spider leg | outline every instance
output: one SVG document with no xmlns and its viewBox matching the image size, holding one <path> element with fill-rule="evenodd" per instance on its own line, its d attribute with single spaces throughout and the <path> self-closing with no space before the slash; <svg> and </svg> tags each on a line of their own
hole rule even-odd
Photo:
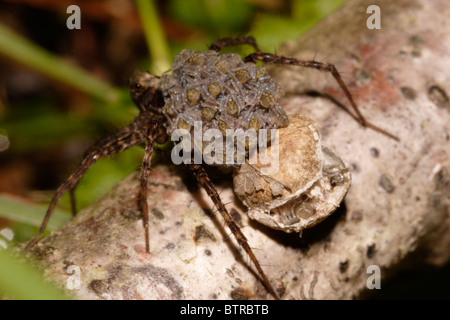
<svg viewBox="0 0 450 320">
<path fill-rule="evenodd" d="M 66 191 L 74 189 L 78 182 L 92 165 L 96 163 L 98 159 L 118 153 L 145 141 L 145 134 L 142 133 L 142 128 L 146 129 L 148 126 L 146 123 L 148 116 L 144 114 L 140 114 L 131 124 L 123 128 L 117 132 L 107 137 L 102 139 L 87 152 L 79 167 L 69 177 L 56 191 L 52 198 L 49 206 L 40 228 L 36 236 L 26 245 L 25 249 L 31 248 L 39 239 L 44 232 L 51 215 L 58 201 Z"/>
<path fill-rule="evenodd" d="M 246 62 L 251 62 L 256 63 L 257 61 L 261 61 L 267 63 L 277 64 L 292 65 L 309 68 L 313 68 L 322 71 L 326 71 L 332 74 L 335 79 L 345 94 L 357 116 L 354 116 L 349 110 L 345 108 L 346 112 L 348 113 L 362 125 L 385 135 L 398 141 L 399 141 L 399 138 L 380 128 L 367 121 L 361 113 L 352 96 L 349 90 L 338 71 L 333 64 L 311 60 L 301 60 L 294 58 L 275 55 L 276 54 L 256 52 L 249 55 L 243 60 Z"/>
<path fill-rule="evenodd" d="M 145 238 L 146 252 L 150 254 L 150 247 L 149 234 L 148 221 L 149 219 L 147 198 L 148 190 L 148 179 L 150 174 L 151 166 L 151 160 L 158 129 L 158 122 L 152 122 L 148 131 L 146 139 L 147 139 L 147 143 L 145 149 L 145 154 L 143 160 L 140 174 L 141 194 L 141 206 L 143 213 L 143 218 L 145 233 Z"/>
<path fill-rule="evenodd" d="M 220 51 L 222 47 L 228 46 L 232 46 L 246 44 L 253 46 L 256 52 L 260 52 L 260 50 L 257 44 L 255 39 L 251 36 L 242 36 L 244 37 L 232 38 L 222 38 L 215 41 L 210 45 L 209 49 L 212 50 L 219 52 Z"/>
<path fill-rule="evenodd" d="M 53 196 L 43 221 L 39 230 L 35 237 L 26 245 L 25 249 L 28 249 L 34 245 L 39 239 L 45 230 L 47 224 L 56 204 L 66 191 L 72 189 L 82 177 L 86 172 L 102 155 L 102 151 L 96 151 L 91 153 L 85 158 L 83 160 L 81 164 L 75 172 L 71 174 L 67 180 L 58 188 Z"/>
<path fill-rule="evenodd" d="M 77 212 L 76 203 L 75 194 L 75 190 L 78 184 L 78 182 L 69 190 L 70 202 L 71 206 L 72 216 L 75 216 Z"/>
<path fill-rule="evenodd" d="M 194 175 L 197 181 L 200 183 L 214 203 L 220 213 L 225 221 L 227 225 L 232 232 L 239 244 L 245 251 L 248 255 L 256 268 L 261 278 L 264 285 L 271 295 L 277 299 L 278 297 L 261 267 L 257 259 L 249 245 L 247 239 L 241 231 L 228 212 L 219 195 L 214 185 L 209 178 L 208 174 L 201 165 L 193 164 L 188 165 L 189 168 Z"/>
</svg>

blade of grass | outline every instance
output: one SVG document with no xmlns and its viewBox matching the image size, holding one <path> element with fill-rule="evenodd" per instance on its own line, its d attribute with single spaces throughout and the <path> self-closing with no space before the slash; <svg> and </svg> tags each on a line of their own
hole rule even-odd
<svg viewBox="0 0 450 320">
<path fill-rule="evenodd" d="M 150 72 L 154 74 L 159 75 L 163 72 L 171 67 L 169 51 L 168 45 L 158 15 L 155 3 L 153 0 L 135 0 L 145 36 L 151 60 Z"/>
<path fill-rule="evenodd" d="M 0 53 L 10 59 L 29 68 L 78 90 L 107 102 L 115 102 L 119 99 L 118 89 L 94 77 L 87 72 L 80 68 L 63 60 L 57 56 L 47 51 L 6 27 L 0 23 Z"/>
<path fill-rule="evenodd" d="M 34 226 L 39 227 L 41 224 L 47 209 L 48 205 L 33 205 L 20 201 L 13 197 L 4 194 L 0 194 L 0 217 L 9 219 L 13 221 L 25 223 Z M 71 215 L 67 212 L 57 208 L 55 208 L 54 212 L 53 212 L 46 229 L 51 231 L 59 229 L 63 224 L 71 218 Z"/>
<path fill-rule="evenodd" d="M 34 268 L 29 263 L 23 263 L 24 259 L 20 259 L 14 256 L 7 250 L 0 250 L 0 292 L 7 295 L 7 298 L 10 298 L 20 300 L 68 300 L 69 298 L 63 294 L 63 292 L 44 280 Z"/>
</svg>

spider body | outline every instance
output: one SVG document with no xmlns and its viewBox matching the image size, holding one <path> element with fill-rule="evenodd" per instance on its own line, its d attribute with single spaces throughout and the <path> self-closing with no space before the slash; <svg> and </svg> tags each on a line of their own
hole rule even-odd
<svg viewBox="0 0 450 320">
<path fill-rule="evenodd" d="M 159 78 L 146 72 L 138 71 L 130 78 L 131 96 L 140 109 L 164 115 L 165 119 L 160 122 L 165 129 L 169 138 L 176 129 L 183 129 L 187 131 L 192 140 L 191 146 L 194 146 L 194 130 L 196 123 L 201 124 L 201 132 L 205 133 L 209 129 L 218 129 L 222 134 L 223 138 L 221 142 L 226 143 L 227 130 L 238 131 L 254 130 L 256 134 L 261 129 L 273 129 L 285 127 L 289 124 L 289 120 L 284 110 L 278 101 L 284 92 L 276 81 L 268 74 L 266 67 L 250 62 L 245 63 L 238 54 L 220 54 L 215 50 L 201 51 L 193 51 L 184 49 L 175 59 L 172 69 L 167 71 Z M 235 165 L 235 162 L 218 161 L 223 165 Z M 194 151 L 202 153 L 207 143 L 205 141 L 202 149 Z M 233 149 L 237 147 L 233 141 Z"/>
<path fill-rule="evenodd" d="M 388 133 L 372 125 L 363 118 L 338 72 L 333 65 L 321 62 L 300 60 L 261 52 L 253 37 L 221 38 L 210 45 L 210 50 L 197 52 L 184 49 L 176 58 L 172 69 L 159 78 L 146 72 L 136 72 L 130 79 L 130 92 L 133 100 L 141 112 L 129 125 L 102 139 L 89 149 L 80 165 L 56 191 L 52 199 L 38 234 L 25 247 L 30 248 L 37 242 L 44 231 L 58 200 L 68 191 L 73 195 L 73 191 L 84 174 L 99 158 L 116 154 L 133 146 L 145 144 L 145 153 L 140 172 L 141 198 L 140 205 L 142 210 L 145 235 L 146 252 L 150 252 L 148 223 L 147 186 L 150 173 L 150 166 L 154 143 L 165 143 L 176 129 L 194 130 L 195 123 L 201 123 L 201 130 L 216 129 L 226 135 L 227 129 L 253 130 L 282 128 L 289 125 L 288 117 L 278 101 L 282 94 L 282 89 L 268 74 L 264 66 L 256 66 L 256 62 L 260 61 L 268 63 L 293 65 L 327 71 L 331 73 L 347 96 L 356 115 L 351 115 L 361 124 L 393 137 Z M 229 229 L 251 260 L 268 292 L 274 297 L 278 296 L 261 267 L 246 238 L 228 212 L 202 164 L 194 163 L 187 165 L 199 184 L 205 189 Z M 221 47 L 248 44 L 254 47 L 255 52 L 242 59 L 236 54 L 219 54 Z"/>
<path fill-rule="evenodd" d="M 183 50 L 175 59 L 172 69 L 162 75 L 160 87 L 165 101 L 163 112 L 168 122 L 168 132 L 172 133 L 175 128 L 188 128 L 192 130 L 195 121 L 201 121 L 203 131 L 214 128 L 224 131 L 224 129 L 268 129 L 288 126 L 289 121 L 287 115 L 278 101 L 282 94 L 282 90 L 276 81 L 269 76 L 267 70 L 264 66 L 257 66 L 253 63 L 245 63 L 238 54 L 220 54 L 216 51 L 212 50 L 202 52 Z"/>
</svg>

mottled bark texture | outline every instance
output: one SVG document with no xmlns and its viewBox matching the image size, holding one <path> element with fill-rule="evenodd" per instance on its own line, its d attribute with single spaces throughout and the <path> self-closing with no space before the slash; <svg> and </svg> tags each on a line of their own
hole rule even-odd
<svg viewBox="0 0 450 320">
<path fill-rule="evenodd" d="M 405 265 L 412 266 L 417 262 L 439 266 L 448 261 L 450 254 L 449 210 L 450 184 L 449 134 L 450 130 L 450 19 L 450 9 L 446 0 L 358 1 L 347 2 L 343 8 L 320 23 L 300 39 L 287 42 L 277 50 L 279 54 L 304 59 L 332 62 L 342 74 L 363 114 L 370 122 L 400 137 L 400 142 L 361 126 L 331 100 L 327 94 L 346 106 L 348 102 L 330 74 L 301 68 L 275 66 L 272 71 L 286 92 L 284 103 L 287 113 L 306 113 L 318 122 L 324 146 L 333 148 L 351 168 L 352 184 L 344 203 L 333 215 L 315 227 L 304 231 L 302 237 L 270 229 L 247 218 L 244 207 L 232 192 L 231 175 L 214 175 L 223 200 L 242 229 L 268 277 L 283 299 L 344 299 L 361 296 L 367 291 L 368 265 L 378 265 L 381 269 L 381 283 Z M 80 267 L 81 288 L 68 291 L 78 299 L 209 299 L 270 298 L 249 261 L 215 211 L 205 192 L 182 183 L 193 179 L 185 169 L 162 164 L 153 169 L 149 184 L 151 254 L 145 254 L 144 230 L 138 203 L 140 186 L 137 173 L 131 175 L 100 200 L 81 212 L 59 231 L 55 232 L 37 244 L 33 251 L 40 260 L 47 276 L 65 287 L 70 276 L 66 271 L 71 264 Z M 377 4 L 381 10 L 381 30 L 366 28 L 367 6 Z M 320 96 L 310 95 L 311 91 L 319 92 Z"/>
</svg>

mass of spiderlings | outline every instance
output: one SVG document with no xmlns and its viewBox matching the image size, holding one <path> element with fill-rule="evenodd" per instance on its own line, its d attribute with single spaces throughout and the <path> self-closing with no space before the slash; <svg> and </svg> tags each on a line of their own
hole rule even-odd
<svg viewBox="0 0 450 320">
<path fill-rule="evenodd" d="M 175 57 L 173 68 L 162 75 L 160 84 L 164 97 L 165 105 L 163 111 L 168 120 L 168 132 L 178 129 L 193 130 L 194 122 L 201 121 L 203 132 L 209 129 L 219 129 L 225 137 L 227 129 L 257 130 L 285 127 L 289 124 L 288 118 L 278 101 L 282 94 L 282 90 L 275 80 L 268 75 L 267 69 L 263 66 L 257 66 L 253 63 L 245 63 L 238 54 L 220 54 L 215 51 L 198 51 L 184 50 Z"/>
</svg>

